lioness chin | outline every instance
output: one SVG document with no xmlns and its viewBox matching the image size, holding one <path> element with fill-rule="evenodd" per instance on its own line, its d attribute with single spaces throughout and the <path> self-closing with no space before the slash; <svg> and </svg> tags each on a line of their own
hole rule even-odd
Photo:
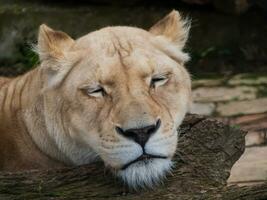
<svg viewBox="0 0 267 200">
<path fill-rule="evenodd" d="M 12 79 L 0 78 L 0 169 L 10 171 L 32 169 L 43 169 L 86 164 L 98 160 L 102 160 L 106 166 L 131 187 L 150 187 L 160 181 L 172 167 L 172 158 L 175 153 L 178 139 L 176 130 L 181 123 L 191 103 L 191 83 L 189 74 L 184 67 L 184 63 L 188 60 L 188 55 L 182 51 L 188 36 L 189 27 L 176 10 L 172 12 L 156 24 L 148 31 L 132 27 L 107 27 L 88 34 L 78 39 L 74 40 L 65 33 L 53 30 L 45 25 L 41 25 L 36 49 L 40 58 L 40 66 L 21 76 Z"/>
</svg>

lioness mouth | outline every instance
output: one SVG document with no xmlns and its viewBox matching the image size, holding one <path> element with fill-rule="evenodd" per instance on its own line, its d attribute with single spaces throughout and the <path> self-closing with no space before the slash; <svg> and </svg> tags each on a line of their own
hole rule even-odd
<svg viewBox="0 0 267 200">
<path fill-rule="evenodd" d="M 125 164 L 121 169 L 121 170 L 125 170 L 126 169 L 131 165 L 137 162 L 141 161 L 145 162 L 150 160 L 158 158 L 159 159 L 164 159 L 168 158 L 166 156 L 154 155 L 143 153 L 145 154 L 143 154 L 134 160 L 129 162 L 130 163 Z"/>
</svg>

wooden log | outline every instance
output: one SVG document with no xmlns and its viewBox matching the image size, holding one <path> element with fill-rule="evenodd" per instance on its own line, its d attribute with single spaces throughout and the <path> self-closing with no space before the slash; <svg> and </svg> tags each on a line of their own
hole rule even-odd
<svg viewBox="0 0 267 200">
<path fill-rule="evenodd" d="M 103 199 L 142 199 L 146 200 L 169 199 L 261 199 L 267 198 L 267 183 L 262 185 L 250 187 L 243 187 L 231 186 L 227 187 L 226 183 L 230 173 L 231 168 L 243 153 L 245 147 L 244 132 L 236 128 L 225 125 L 217 121 L 194 115 L 188 115 L 184 121 L 183 125 L 178 130 L 180 137 L 178 144 L 177 154 L 174 159 L 176 163 L 173 170 L 162 183 L 153 189 L 145 189 L 141 191 L 131 191 L 118 180 L 106 169 L 102 163 L 96 163 L 84 166 L 43 171 L 32 171 L 12 173 L 4 172 L 0 173 L 0 200 L 33 199 L 76 199 L 90 199 L 94 200 Z"/>
</svg>

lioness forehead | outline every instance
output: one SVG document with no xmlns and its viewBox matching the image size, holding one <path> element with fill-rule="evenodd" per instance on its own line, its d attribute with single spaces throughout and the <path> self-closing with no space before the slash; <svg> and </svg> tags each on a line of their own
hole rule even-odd
<svg viewBox="0 0 267 200">
<path fill-rule="evenodd" d="M 145 77 L 157 72 L 164 72 L 170 70 L 178 64 L 161 51 L 154 46 L 150 41 L 150 35 L 145 31 L 137 28 L 125 27 L 109 27 L 89 34 L 77 40 L 77 41 L 74 47 L 75 50 L 83 49 L 87 52 L 80 58 L 81 60 L 79 70 L 82 74 L 86 75 L 90 80 L 97 79 L 102 82 L 111 83 L 119 77 L 121 78 L 128 73 L 129 73 L 133 76 L 137 75 L 141 77 Z M 91 76 L 87 73 L 91 73 Z"/>
<path fill-rule="evenodd" d="M 116 52 L 117 49 L 123 49 L 126 51 L 131 51 L 132 47 L 132 45 L 141 45 L 145 43 L 148 44 L 149 33 L 143 30 L 138 28 L 128 27 L 122 27 L 118 26 L 116 27 L 107 27 L 90 33 L 78 39 L 74 48 L 78 49 L 83 48 L 91 48 L 95 50 L 104 49 L 109 50 L 107 53 L 112 55 L 112 53 Z"/>
</svg>

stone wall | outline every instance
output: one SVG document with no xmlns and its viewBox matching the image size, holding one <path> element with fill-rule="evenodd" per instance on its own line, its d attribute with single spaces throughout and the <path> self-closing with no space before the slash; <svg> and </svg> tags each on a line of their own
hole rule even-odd
<svg viewBox="0 0 267 200">
<path fill-rule="evenodd" d="M 230 77 L 220 77 L 212 79 L 205 79 L 195 80 L 193 83 L 193 88 L 194 90 L 193 95 L 195 102 L 193 106 L 192 111 L 200 114 L 218 116 L 233 117 L 241 115 L 250 114 L 254 114 L 267 112 L 267 75 L 247 74 L 240 74 Z"/>
<path fill-rule="evenodd" d="M 267 144 L 267 74 L 241 74 L 230 77 L 213 79 L 202 79 L 193 81 L 193 96 L 194 102 L 190 113 L 200 114 L 214 117 L 232 125 L 240 127 L 248 132 L 247 139 L 247 146 L 262 145 Z"/>
</svg>

